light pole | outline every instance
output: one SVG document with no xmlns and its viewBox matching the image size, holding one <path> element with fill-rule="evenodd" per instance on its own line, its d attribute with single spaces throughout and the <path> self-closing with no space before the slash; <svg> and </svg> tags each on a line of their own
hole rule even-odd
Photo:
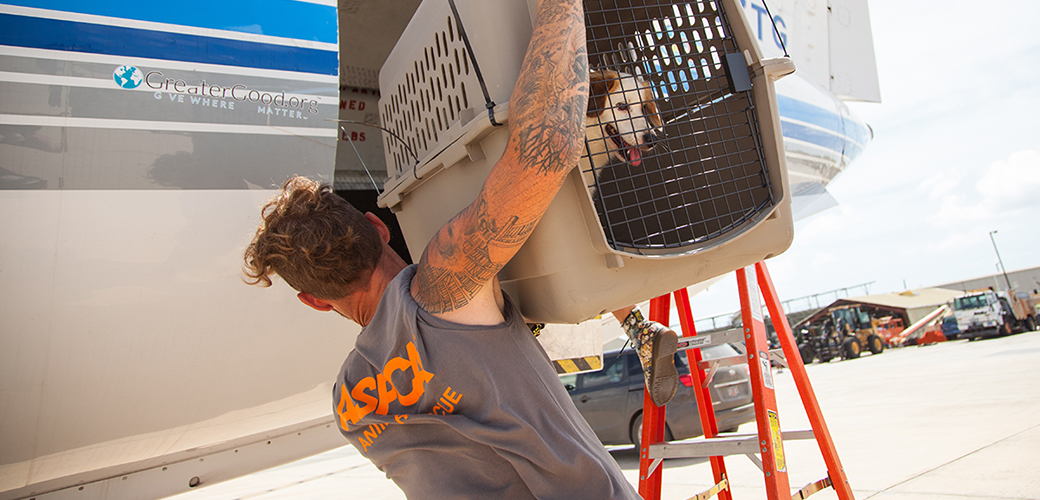
<svg viewBox="0 0 1040 500">
<path fill-rule="evenodd" d="M 995 251 L 996 252 L 1001 269 L 1006 281 L 1009 293 L 1012 288 L 1001 258 L 994 239 L 993 235 L 999 231 L 994 230 L 989 232 L 989 235 Z"/>
</svg>

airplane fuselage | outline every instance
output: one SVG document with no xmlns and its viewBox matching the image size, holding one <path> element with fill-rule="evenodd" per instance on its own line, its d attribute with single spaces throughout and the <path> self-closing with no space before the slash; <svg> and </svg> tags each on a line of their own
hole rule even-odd
<svg viewBox="0 0 1040 500">
<path fill-rule="evenodd" d="M 198 9 L 166 9 L 147 3 L 0 0 L 0 499 L 20 498 L 81 485 L 117 489 L 108 479 L 223 453 L 296 432 L 324 436 L 305 445 L 267 451 L 253 462 L 258 469 L 344 443 L 329 426 L 333 377 L 361 328 L 334 315 L 318 315 L 299 305 L 287 285 L 264 290 L 242 284 L 240 257 L 258 222 L 260 207 L 288 175 L 299 174 L 333 182 L 352 167 L 337 162 L 337 150 L 357 146 L 379 179 L 379 131 L 362 127 L 342 132 L 333 120 L 346 115 L 378 122 L 378 112 L 348 94 L 358 89 L 378 95 L 377 72 L 418 3 L 414 0 L 386 5 L 377 1 L 218 0 Z M 796 216 L 814 213 L 828 183 L 864 149 L 872 134 L 827 87 L 797 74 L 776 84 Z M 778 36 L 759 2 L 748 0 L 744 8 L 764 47 L 795 36 L 795 22 L 777 10 Z M 154 495 L 171 494 L 186 488 L 179 482 L 143 488 Z"/>
</svg>

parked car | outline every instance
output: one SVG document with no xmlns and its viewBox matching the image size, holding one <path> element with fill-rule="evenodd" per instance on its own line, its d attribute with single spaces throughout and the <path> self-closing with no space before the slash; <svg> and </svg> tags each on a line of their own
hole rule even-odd
<svg viewBox="0 0 1040 500">
<path fill-rule="evenodd" d="M 604 368 L 598 371 L 580 374 L 564 375 L 560 377 L 575 404 L 604 445 L 639 443 L 641 438 L 644 378 L 636 351 L 629 349 L 622 352 L 615 350 L 603 354 Z M 751 422 L 755 419 L 747 364 L 720 368 L 716 373 L 709 387 L 715 411 L 716 421 L 721 432 L 734 432 L 740 424 Z M 693 380 L 684 351 L 676 354 L 676 365 L 681 379 L 675 395 L 666 407 L 666 440 L 679 440 L 703 435 L 695 396 L 693 390 Z M 739 355 L 738 351 L 729 344 L 702 348 L 703 359 L 714 359 Z"/>
<path fill-rule="evenodd" d="M 960 332 L 957 319 L 955 315 L 950 315 L 943 318 L 941 325 L 941 330 L 947 340 L 954 340 L 958 338 L 961 332 Z"/>
</svg>

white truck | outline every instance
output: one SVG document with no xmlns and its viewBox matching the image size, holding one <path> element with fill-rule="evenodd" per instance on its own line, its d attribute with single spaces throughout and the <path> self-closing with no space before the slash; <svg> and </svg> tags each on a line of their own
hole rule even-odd
<svg viewBox="0 0 1040 500">
<path fill-rule="evenodd" d="M 995 292 L 992 288 L 966 292 L 964 296 L 954 299 L 953 306 L 959 331 L 957 338 L 975 338 L 991 336 L 1001 336 L 1024 331 L 1033 331 L 1036 327 L 1034 303 L 1029 294 L 1019 293 L 1012 289 L 1008 292 Z"/>
</svg>

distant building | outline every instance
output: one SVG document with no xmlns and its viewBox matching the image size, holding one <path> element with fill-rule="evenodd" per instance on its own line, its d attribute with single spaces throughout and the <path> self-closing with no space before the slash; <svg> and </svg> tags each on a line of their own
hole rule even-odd
<svg viewBox="0 0 1040 500">
<path fill-rule="evenodd" d="M 997 291 L 1007 291 L 1007 281 L 1010 281 L 1012 287 L 1018 291 L 1025 292 L 1040 293 L 1040 266 L 1016 271 L 1008 272 L 1006 281 L 1003 273 L 956 282 L 938 285 L 939 288 L 964 291 L 989 288 L 990 287 Z"/>
</svg>

